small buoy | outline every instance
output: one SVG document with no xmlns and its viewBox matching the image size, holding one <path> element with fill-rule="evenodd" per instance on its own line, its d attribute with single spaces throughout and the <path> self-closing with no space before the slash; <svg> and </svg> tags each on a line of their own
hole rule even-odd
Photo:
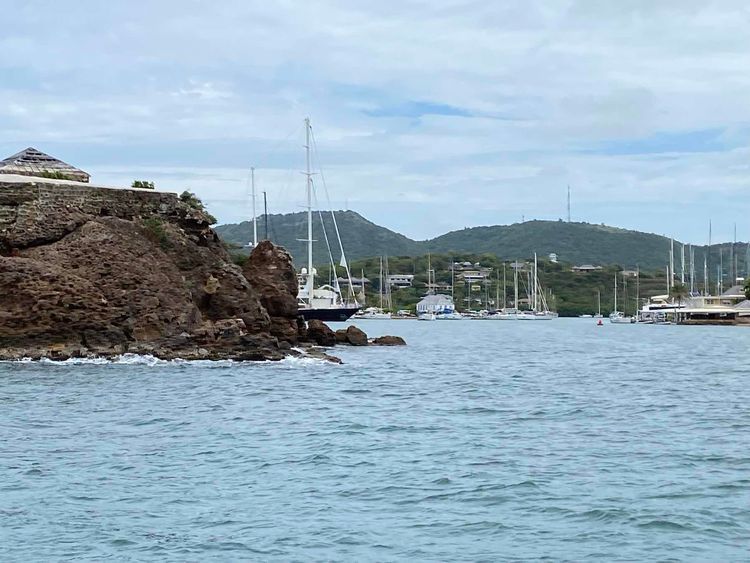
<svg viewBox="0 0 750 563">
<path fill-rule="evenodd" d="M 603 323 L 601 319 L 599 319 L 597 323 L 597 326 L 603 326 Z"/>
</svg>

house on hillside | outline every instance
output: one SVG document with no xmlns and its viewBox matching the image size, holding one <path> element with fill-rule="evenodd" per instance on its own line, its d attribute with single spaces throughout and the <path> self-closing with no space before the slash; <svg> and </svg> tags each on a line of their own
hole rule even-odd
<svg viewBox="0 0 750 563">
<path fill-rule="evenodd" d="M 389 286 L 399 288 L 397 289 L 412 287 L 413 283 L 414 275 L 410 274 L 392 274 L 387 276 L 387 283 Z"/>
<path fill-rule="evenodd" d="M 572 267 L 571 271 L 580 273 L 583 272 L 590 272 L 603 270 L 601 266 L 596 266 L 588 264 L 577 266 Z"/>
<path fill-rule="evenodd" d="M 6 158 L 0 161 L 0 174 L 9 174 L 76 181 L 81 182 L 89 182 L 90 176 L 89 174 L 73 166 L 33 148 L 29 147 L 20 152 Z"/>
</svg>

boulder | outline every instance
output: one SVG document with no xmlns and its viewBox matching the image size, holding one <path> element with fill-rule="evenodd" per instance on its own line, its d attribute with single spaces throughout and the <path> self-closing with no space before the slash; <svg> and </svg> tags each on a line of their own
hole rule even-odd
<svg viewBox="0 0 750 563">
<path fill-rule="evenodd" d="M 262 305 L 269 315 L 269 332 L 277 338 L 295 345 L 299 340 L 298 313 L 297 295 L 298 291 L 297 278 L 290 254 L 283 248 L 275 245 L 269 241 L 262 241 L 253 250 L 243 267 L 243 274 L 257 294 Z"/>
<path fill-rule="evenodd" d="M 324 323 L 322 321 L 313 319 L 307 322 L 307 334 L 308 340 L 315 343 L 320 346 L 324 346 L 328 347 L 336 345 L 336 337 L 334 332 Z"/>
<path fill-rule="evenodd" d="M 386 335 L 369 340 L 371 345 L 382 346 L 402 346 L 407 344 L 404 339 L 397 336 Z"/>
<path fill-rule="evenodd" d="M 347 343 L 347 330 L 345 329 L 339 329 L 334 332 L 336 333 L 335 334 L 336 342 L 340 344 L 344 344 Z"/>
<path fill-rule="evenodd" d="M 360 329 L 353 325 L 349 325 L 346 330 L 346 341 L 353 346 L 368 346 L 368 338 L 366 334 Z"/>
</svg>

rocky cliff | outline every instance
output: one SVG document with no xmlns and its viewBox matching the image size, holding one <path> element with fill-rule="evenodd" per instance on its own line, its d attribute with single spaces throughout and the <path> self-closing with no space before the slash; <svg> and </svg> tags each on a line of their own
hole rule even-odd
<svg viewBox="0 0 750 563">
<path fill-rule="evenodd" d="M 128 352 L 152 354 L 164 358 L 190 358 L 280 359 L 297 339 L 296 279 L 289 254 L 268 242 L 258 246 L 243 270 L 232 261 L 208 223 L 207 216 L 173 194 L 141 190 L 117 190 L 73 182 L 8 176 L 0 177 L 0 359 L 52 357 L 57 359 L 90 355 L 110 356 Z"/>
</svg>

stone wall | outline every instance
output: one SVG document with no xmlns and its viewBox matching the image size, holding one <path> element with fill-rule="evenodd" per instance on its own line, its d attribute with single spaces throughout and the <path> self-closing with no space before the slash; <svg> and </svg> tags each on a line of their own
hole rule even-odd
<svg viewBox="0 0 750 563">
<path fill-rule="evenodd" d="M 208 228 L 208 223 L 205 214 L 184 204 L 176 194 L 142 190 L 104 188 L 73 182 L 50 180 L 13 178 L 0 176 L 0 251 L 25 248 L 53 242 L 80 227 L 92 216 L 110 216 L 131 221 L 139 217 L 160 216 L 168 222 Z"/>
</svg>

